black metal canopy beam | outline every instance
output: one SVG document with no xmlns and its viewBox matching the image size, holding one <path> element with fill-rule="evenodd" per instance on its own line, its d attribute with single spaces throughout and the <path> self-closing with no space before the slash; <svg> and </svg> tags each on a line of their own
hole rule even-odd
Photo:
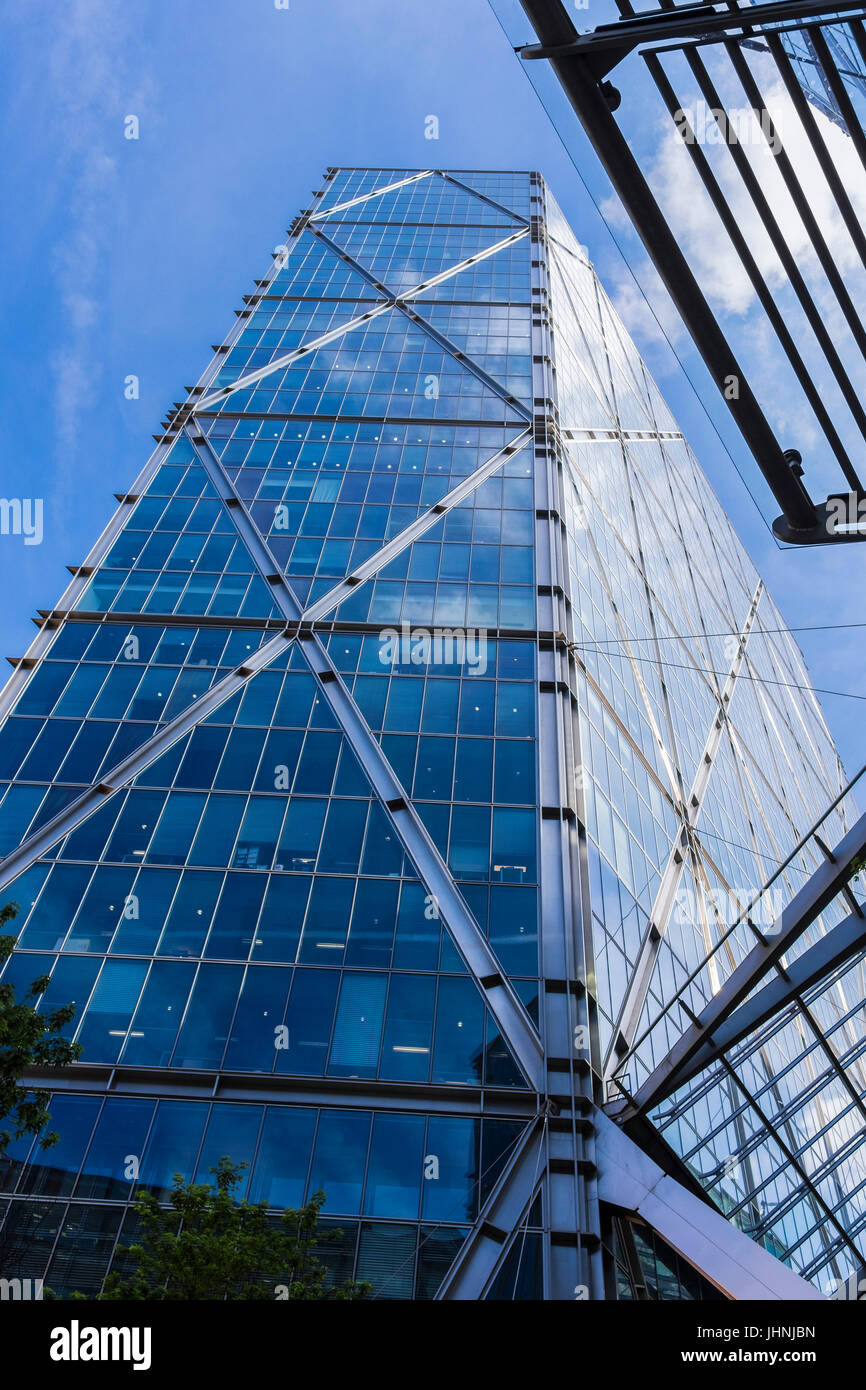
<svg viewBox="0 0 866 1390">
<path fill-rule="evenodd" d="M 519 51 L 525 59 L 560 59 L 573 56 L 607 55 L 599 60 L 607 72 L 642 42 L 656 43 L 676 39 L 686 40 L 741 30 L 747 33 L 761 24 L 779 24 L 828 15 L 837 15 L 862 9 L 862 0 L 771 0 L 767 3 L 751 5 L 741 11 L 716 8 L 712 5 L 679 6 L 664 10 L 639 13 L 613 23 L 599 26 L 593 32 L 576 34 L 573 38 L 543 39 L 540 44 L 523 46 Z"/>
<path fill-rule="evenodd" d="M 669 7 L 628 17 L 579 35 L 561 0 L 520 0 L 540 42 L 517 49 L 524 59 L 548 59 L 743 437 L 783 512 L 772 528 L 778 538 L 788 543 L 807 544 L 866 540 L 866 527 L 838 525 L 844 515 L 857 517 L 864 495 L 853 470 L 831 421 L 826 435 L 853 491 L 814 503 L 802 480 L 802 459 L 796 448 L 783 449 L 774 432 L 612 113 L 619 104 L 619 94 L 605 78 L 607 73 L 640 43 L 672 38 L 689 39 L 726 35 L 735 40 L 763 25 L 862 11 L 862 0 L 771 0 L 739 11 L 708 6 Z M 733 379 L 739 385 L 736 394 L 723 389 Z M 818 417 L 826 432 L 827 412 L 819 408 Z M 806 397 L 814 404 L 815 390 L 810 388 Z"/>
<path fill-rule="evenodd" d="M 636 1112 L 645 1112 L 680 1087 L 692 1061 L 708 1043 L 712 1045 L 718 1033 L 765 976 L 849 882 L 856 863 L 866 851 L 866 817 L 865 813 L 811 876 L 769 929 L 758 935 L 762 938 L 722 985 L 697 1018 L 687 1029 L 630 1100 L 616 1107 L 617 1118 Z M 782 974 L 789 976 L 795 967 L 793 962 Z"/>
</svg>

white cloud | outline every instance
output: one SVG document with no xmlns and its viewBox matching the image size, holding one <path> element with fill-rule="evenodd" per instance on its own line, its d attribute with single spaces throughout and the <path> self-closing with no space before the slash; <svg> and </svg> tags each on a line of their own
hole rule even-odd
<svg viewBox="0 0 866 1390">
<path fill-rule="evenodd" d="M 50 363 L 60 454 L 58 461 L 61 485 L 69 480 L 80 435 L 80 420 L 103 369 L 101 346 L 105 333 L 106 273 L 116 222 L 119 162 L 124 152 L 123 119 L 130 111 L 140 115 L 153 101 L 156 86 L 150 76 L 135 76 L 135 25 L 141 21 L 131 9 L 108 0 L 70 0 L 51 9 L 50 36 L 41 55 L 42 89 L 22 84 L 17 94 L 19 107 L 35 110 L 59 137 L 52 152 L 56 164 L 53 172 L 63 192 L 62 236 L 48 249 L 47 266 L 57 285 L 57 301 L 61 309 L 59 341 Z"/>
</svg>

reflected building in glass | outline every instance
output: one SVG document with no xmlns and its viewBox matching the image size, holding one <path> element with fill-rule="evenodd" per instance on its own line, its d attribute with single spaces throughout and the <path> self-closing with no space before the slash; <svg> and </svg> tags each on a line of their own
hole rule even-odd
<svg viewBox="0 0 866 1390">
<path fill-rule="evenodd" d="M 18 945 L 2 977 L 20 988 L 50 972 L 46 1007 L 74 1000 L 82 1060 L 49 1084 L 57 1147 L 13 1141 L 0 1167 L 2 1275 L 43 1278 L 57 1293 L 94 1292 L 135 1227 L 130 1203 L 140 1187 L 167 1201 L 175 1172 L 203 1181 L 222 1154 L 245 1164 L 245 1193 L 277 1210 L 325 1189 L 327 1220 L 344 1234 L 328 1255 L 338 1277 L 370 1279 L 379 1298 L 715 1298 L 721 1290 L 638 1216 L 607 1201 L 594 1152 L 603 1104 L 640 1080 L 684 1024 L 669 1004 L 739 911 L 843 786 L 842 771 L 799 653 L 550 193 L 536 173 L 332 169 L 249 294 L 199 382 L 164 421 L 154 452 L 0 695 L 0 902 L 17 902 Z M 653 1122 L 654 1157 L 797 1271 L 826 1280 L 853 1267 L 813 1197 L 728 1076 L 713 1075 Z M 820 1163 L 848 1193 L 861 1180 L 856 1113 L 821 1095 L 821 1073 L 783 1032 L 747 1062 L 751 1088 L 775 1076 L 764 1104 L 800 1142 L 821 1128 Z M 784 888 L 813 863 L 808 846 L 783 875 Z"/>
</svg>

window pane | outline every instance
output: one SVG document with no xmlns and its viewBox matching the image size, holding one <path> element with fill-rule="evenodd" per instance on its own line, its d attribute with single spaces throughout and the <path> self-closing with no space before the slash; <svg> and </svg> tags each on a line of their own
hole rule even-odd
<svg viewBox="0 0 866 1390">
<path fill-rule="evenodd" d="M 85 1163 L 84 1169 L 75 1189 L 75 1196 L 103 1199 L 126 1199 L 129 1195 L 133 1179 L 140 1165 L 147 1134 L 155 1109 L 154 1101 L 122 1098 L 109 1098 L 103 1107 Z"/>
<path fill-rule="evenodd" d="M 206 1069 L 220 1066 L 227 1041 L 242 976 L 242 968 L 238 966 L 202 965 L 199 970 L 173 1059 L 173 1066 Z"/>
<path fill-rule="evenodd" d="M 373 1130 L 364 1201 L 364 1214 L 416 1220 L 418 1213 L 424 1154 L 425 1120 L 423 1116 L 377 1114 L 373 1119 Z"/>
<path fill-rule="evenodd" d="M 288 1047 L 277 1054 L 277 1072 L 306 1075 L 324 1075 L 339 980 L 339 971 L 298 969 L 294 973 L 290 1002 L 286 1017 L 288 1033 Z"/>
<path fill-rule="evenodd" d="M 429 1220 L 448 1221 L 473 1220 L 477 1210 L 476 1184 L 478 1180 L 481 1136 L 481 1122 L 472 1119 L 431 1116 L 429 1120 L 424 1165 L 423 1198 L 422 1215 Z"/>
<path fill-rule="evenodd" d="M 149 1191 L 161 1202 L 169 1201 L 176 1173 L 180 1173 L 186 1180 L 190 1181 L 209 1107 L 205 1102 L 160 1101 L 140 1172 L 140 1186 Z"/>
<path fill-rule="evenodd" d="M 267 1201 L 269 1206 L 279 1208 L 289 1207 L 296 1208 L 303 1204 L 317 1111 L 310 1109 L 285 1109 L 270 1106 L 266 1110 L 264 1124 L 249 1195 L 251 1202 Z"/>
<path fill-rule="evenodd" d="M 347 973 L 343 978 L 335 1026 L 328 1073 L 333 1075 L 367 1077 L 375 1077 L 378 1064 L 387 980 L 385 975 Z"/>
<path fill-rule="evenodd" d="M 432 975 L 402 975 L 395 973 L 391 977 L 384 1042 L 380 1075 L 385 1079 L 427 1081 L 430 1069 L 436 980 Z"/>
<path fill-rule="evenodd" d="M 65 1195 L 71 1192 L 100 1108 L 100 1101 L 94 1097 L 75 1097 L 53 1096 L 50 1103 L 50 1119 L 46 1131 L 59 1133 L 58 1143 L 46 1149 L 35 1146 L 19 1187 L 20 1192 L 36 1195 Z"/>
<path fill-rule="evenodd" d="M 321 1111 L 316 1138 L 314 1154 L 308 1189 L 308 1197 L 319 1189 L 326 1193 L 325 1211 L 330 1214 L 335 1213 L 357 1214 L 360 1206 L 371 1119 L 369 1114 L 339 1111 Z"/>
<path fill-rule="evenodd" d="M 234 1021 L 225 1062 L 226 1069 L 271 1072 L 274 1067 L 276 1052 L 285 1040 L 281 1035 L 292 974 L 291 970 L 265 967 L 251 967 L 247 972 Z"/>
</svg>

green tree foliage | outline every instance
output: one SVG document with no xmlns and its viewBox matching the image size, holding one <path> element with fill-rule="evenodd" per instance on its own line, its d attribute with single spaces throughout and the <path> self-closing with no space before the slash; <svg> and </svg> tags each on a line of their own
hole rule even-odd
<svg viewBox="0 0 866 1390">
<path fill-rule="evenodd" d="M 352 1300 L 368 1297 L 371 1285 L 350 1281 L 338 1286 L 327 1284 L 327 1267 L 315 1255 L 317 1245 L 339 1238 L 340 1231 L 320 1232 L 317 1225 L 326 1195 L 320 1191 L 302 1209 L 285 1209 L 277 1220 L 267 1216 L 267 1204 L 236 1200 L 234 1193 L 246 1164 L 236 1165 L 225 1155 L 210 1172 L 216 1175 L 216 1184 L 194 1184 L 175 1174 L 170 1210 L 162 1209 L 153 1194 L 141 1193 L 135 1203 L 142 1230 L 140 1241 L 125 1252 L 135 1271 L 127 1276 L 115 1271 L 108 1278 L 98 1300 L 166 1301 L 189 1300 Z"/>
<path fill-rule="evenodd" d="M 50 1119 L 48 1108 L 49 1092 L 23 1089 L 19 1083 L 27 1067 L 62 1068 L 80 1057 L 81 1048 L 59 1035 L 62 1028 L 72 1020 L 75 1011 L 72 1003 L 42 1014 L 35 1011 L 39 998 L 48 986 L 49 978 L 46 974 L 35 980 L 21 1001 L 16 1001 L 14 986 L 0 983 L 0 1118 L 8 1127 L 0 1129 L 0 1155 L 6 1150 L 13 1137 L 38 1133 Z M 2 934 L 2 928 L 18 914 L 18 904 L 10 903 L 0 909 L 0 967 L 13 951 L 17 937 Z M 41 1148 L 47 1148 L 56 1143 L 60 1136 L 49 1131 L 41 1138 Z"/>
</svg>

